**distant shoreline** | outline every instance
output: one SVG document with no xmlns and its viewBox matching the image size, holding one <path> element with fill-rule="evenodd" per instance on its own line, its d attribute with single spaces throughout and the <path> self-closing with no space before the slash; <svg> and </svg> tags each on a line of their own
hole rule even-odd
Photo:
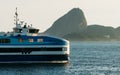
<svg viewBox="0 0 120 75">
<path fill-rule="evenodd" d="M 120 38 L 119 40 L 117 39 L 105 40 L 72 40 L 66 39 L 69 40 L 71 42 L 120 42 Z"/>
</svg>

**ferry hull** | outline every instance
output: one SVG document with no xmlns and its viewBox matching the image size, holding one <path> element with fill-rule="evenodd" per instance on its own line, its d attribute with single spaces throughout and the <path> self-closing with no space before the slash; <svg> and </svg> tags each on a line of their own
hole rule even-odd
<svg viewBox="0 0 120 75">
<path fill-rule="evenodd" d="M 68 59 L 68 55 L 0 55 L 0 63 L 68 63 L 69 57 Z"/>
</svg>

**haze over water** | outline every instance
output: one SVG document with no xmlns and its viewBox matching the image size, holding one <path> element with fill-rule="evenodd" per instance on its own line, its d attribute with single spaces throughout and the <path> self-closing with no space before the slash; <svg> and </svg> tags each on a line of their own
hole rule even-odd
<svg viewBox="0 0 120 75">
<path fill-rule="evenodd" d="M 14 26 L 14 16 L 15 8 L 18 7 L 19 16 L 20 20 L 27 22 L 27 24 L 32 24 L 36 27 L 40 29 L 41 31 L 42 32 L 49 28 L 56 20 L 65 14 L 69 11 L 74 8 L 78 8 L 82 9 L 86 17 L 88 24 L 89 25 L 94 24 L 98 24 L 107 26 L 111 26 L 116 27 L 120 26 L 120 21 L 119 23 L 120 15 L 120 8 L 119 10 L 120 5 L 120 1 L 118 0 L 0 0 L 0 11 L 1 9 L 0 18 L 0 25 L 1 29 L 0 31 L 5 31 L 7 32 L 8 30 L 12 31 L 12 29 Z"/>
<path fill-rule="evenodd" d="M 71 48 L 70 59 L 69 64 L 64 65 L 58 64 L 0 64 L 0 75 L 7 75 L 5 74 L 14 75 L 119 75 L 120 73 L 120 42 L 71 42 Z"/>
</svg>

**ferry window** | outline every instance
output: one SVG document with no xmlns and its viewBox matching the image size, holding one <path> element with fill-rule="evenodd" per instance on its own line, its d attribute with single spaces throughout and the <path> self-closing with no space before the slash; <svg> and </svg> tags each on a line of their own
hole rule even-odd
<svg viewBox="0 0 120 75">
<path fill-rule="evenodd" d="M 10 43 L 10 39 L 0 39 L 0 43 Z"/>
<path fill-rule="evenodd" d="M 63 49 L 63 51 L 67 51 L 67 47 L 63 47 L 62 51 Z"/>
<path fill-rule="evenodd" d="M 19 37 L 18 42 L 23 42 L 23 40 L 24 39 L 20 38 Z"/>
<path fill-rule="evenodd" d="M 28 39 L 29 42 L 33 42 L 34 40 L 31 38 Z"/>
<path fill-rule="evenodd" d="M 17 33 L 21 33 L 22 31 L 22 29 L 15 29 L 13 30 Z"/>
<path fill-rule="evenodd" d="M 5 42 L 6 43 L 10 43 L 10 39 L 5 39 L 4 43 Z"/>
<path fill-rule="evenodd" d="M 43 42 L 43 39 L 39 38 L 38 40 L 37 38 L 37 42 Z"/>
<path fill-rule="evenodd" d="M 38 33 L 39 29 L 29 29 L 29 33 Z"/>
</svg>

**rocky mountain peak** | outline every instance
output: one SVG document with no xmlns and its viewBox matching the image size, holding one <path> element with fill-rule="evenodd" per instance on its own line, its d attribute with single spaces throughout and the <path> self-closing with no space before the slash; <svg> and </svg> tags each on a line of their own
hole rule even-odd
<svg viewBox="0 0 120 75">
<path fill-rule="evenodd" d="M 53 24 L 46 32 L 45 30 L 45 34 L 50 34 L 51 35 L 63 37 L 63 36 L 74 32 L 74 33 L 77 32 L 77 33 L 81 31 L 83 29 L 87 27 L 87 22 L 85 18 L 84 14 L 82 10 L 78 8 L 73 8 L 73 9 L 68 12 L 68 13 L 61 17 L 53 23 Z"/>
</svg>

